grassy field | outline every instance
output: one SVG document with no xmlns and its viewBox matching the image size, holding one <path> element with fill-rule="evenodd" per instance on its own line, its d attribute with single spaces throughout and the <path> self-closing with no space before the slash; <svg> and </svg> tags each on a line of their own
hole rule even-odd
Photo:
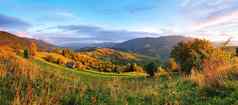
<svg viewBox="0 0 238 105">
<path fill-rule="evenodd" d="M 119 73 L 121 74 L 113 73 L 99 72 L 92 70 L 81 70 L 68 68 L 64 66 L 63 66 L 48 62 L 42 59 L 37 59 L 33 61 L 36 65 L 41 66 L 39 67 L 43 69 L 41 70 L 47 70 L 47 72 L 51 72 L 60 75 L 62 75 L 62 79 L 63 78 L 67 79 L 72 78 L 80 80 L 87 82 L 90 82 L 97 79 L 102 80 L 111 80 L 117 78 L 123 79 L 136 78 L 143 77 L 146 75 L 143 73 Z"/>
<path fill-rule="evenodd" d="M 155 79 L 151 79 L 145 78 L 145 76 L 141 74 L 126 73 L 122 74 L 107 73 L 103 73 L 94 71 L 83 71 L 71 69 L 60 66 L 53 64 L 40 60 L 36 60 L 35 63 L 40 66 L 46 70 L 52 70 L 49 72 L 55 73 L 63 78 L 70 80 L 74 79 L 84 83 L 88 85 L 90 89 L 96 97 L 98 97 L 99 104 L 106 105 L 114 103 L 113 105 L 139 105 L 137 104 L 146 105 L 212 105 L 216 104 L 217 105 L 236 105 L 238 101 L 237 102 L 238 97 L 236 97 L 237 93 L 237 81 L 227 81 L 226 86 L 222 89 L 204 89 L 200 88 L 191 82 L 184 79 L 179 76 L 174 75 L 172 79 L 167 79 L 162 77 Z"/>
<path fill-rule="evenodd" d="M 129 73 L 120 74 L 96 72 L 91 70 L 86 71 L 71 69 L 51 63 L 45 61 L 41 59 L 34 59 L 29 62 L 33 62 L 33 66 L 38 66 L 35 70 L 32 66 L 25 66 L 16 66 L 18 71 L 11 71 L 11 75 L 3 76 L 0 80 L 0 101 L 1 105 L 238 105 L 238 81 L 225 81 L 225 87 L 217 89 L 201 88 L 196 85 L 182 76 L 174 75 L 169 79 L 165 77 L 152 78 L 146 78 L 143 74 Z M 28 75 L 18 70 L 24 71 L 28 69 L 30 70 L 34 71 Z"/>
</svg>

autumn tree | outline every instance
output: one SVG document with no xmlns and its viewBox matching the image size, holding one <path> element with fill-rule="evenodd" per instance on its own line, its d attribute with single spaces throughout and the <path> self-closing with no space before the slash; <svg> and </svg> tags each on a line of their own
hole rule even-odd
<svg viewBox="0 0 238 105">
<path fill-rule="evenodd" d="M 202 65 L 201 65 L 203 60 L 207 58 L 211 55 L 215 48 L 214 49 L 213 44 L 206 40 L 194 39 L 196 40 L 185 42 L 181 42 L 177 44 L 178 45 L 174 47 L 171 53 L 171 57 L 173 58 L 180 64 L 182 72 L 186 73 L 190 73 L 192 68 L 201 69 Z"/>
<path fill-rule="evenodd" d="M 29 47 L 29 53 L 31 57 L 36 56 L 37 52 L 37 46 L 35 42 L 32 42 Z"/>
<path fill-rule="evenodd" d="M 62 55 L 68 58 L 72 58 L 73 56 L 73 51 L 72 50 L 68 48 L 64 48 L 62 51 Z"/>
</svg>

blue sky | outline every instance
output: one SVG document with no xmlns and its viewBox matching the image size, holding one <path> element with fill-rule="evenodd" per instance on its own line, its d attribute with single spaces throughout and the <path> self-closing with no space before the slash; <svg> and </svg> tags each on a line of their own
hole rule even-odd
<svg viewBox="0 0 238 105">
<path fill-rule="evenodd" d="M 238 0 L 0 0 L 0 30 L 10 31 L 20 36 L 31 37 L 44 40 L 55 44 L 80 43 L 112 42 L 118 42 L 140 37 L 157 37 L 167 35 L 181 35 L 205 38 L 212 40 L 223 40 L 231 37 L 235 40 L 238 40 L 238 36 L 236 36 L 238 28 Z"/>
</svg>

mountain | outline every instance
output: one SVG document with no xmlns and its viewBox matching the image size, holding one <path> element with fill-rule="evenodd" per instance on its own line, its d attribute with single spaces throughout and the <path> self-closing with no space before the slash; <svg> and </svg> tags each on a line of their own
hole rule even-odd
<svg viewBox="0 0 238 105">
<path fill-rule="evenodd" d="M 31 42 L 35 42 L 39 49 L 40 50 L 48 50 L 56 47 L 53 45 L 40 40 L 33 39 L 27 38 L 19 37 L 15 35 L 4 31 L 0 31 L 0 46 L 7 46 L 13 48 L 22 49 L 27 48 L 30 44 Z"/>
<path fill-rule="evenodd" d="M 62 47 L 73 48 L 71 49 L 78 50 L 88 48 L 110 48 L 117 44 L 118 43 L 109 42 L 106 42 L 102 43 L 71 43 L 62 45 Z"/>
<path fill-rule="evenodd" d="M 117 44 L 114 46 L 113 47 L 114 49 L 128 51 L 137 53 L 149 56 L 158 57 L 162 60 L 164 60 L 168 58 L 171 51 L 174 46 L 178 43 L 182 41 L 186 41 L 194 39 L 193 38 L 181 36 L 161 36 L 163 37 L 155 38 L 138 38 L 130 40 L 127 41 L 119 44 Z"/>
</svg>

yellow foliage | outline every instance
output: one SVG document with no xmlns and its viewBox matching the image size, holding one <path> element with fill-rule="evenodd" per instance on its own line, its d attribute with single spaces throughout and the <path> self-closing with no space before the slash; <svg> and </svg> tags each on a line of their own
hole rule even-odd
<svg viewBox="0 0 238 105">
<path fill-rule="evenodd" d="M 48 53 L 45 57 L 44 59 L 50 62 L 56 63 L 59 64 L 64 65 L 70 60 L 65 57 L 59 54 L 53 53 Z"/>
<path fill-rule="evenodd" d="M 168 79 L 171 79 L 171 77 L 169 73 L 164 69 L 162 67 L 158 67 L 158 71 L 159 71 L 156 75 L 159 77 L 164 77 Z"/>
</svg>

